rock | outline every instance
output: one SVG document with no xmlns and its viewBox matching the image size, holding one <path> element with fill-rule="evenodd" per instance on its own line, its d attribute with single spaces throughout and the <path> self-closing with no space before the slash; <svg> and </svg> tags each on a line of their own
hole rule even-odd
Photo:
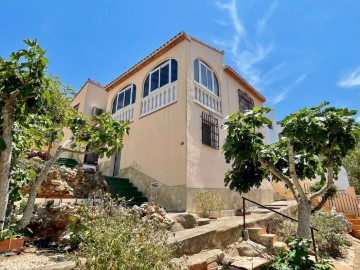
<svg viewBox="0 0 360 270">
<path fill-rule="evenodd" d="M 266 248 L 263 246 L 249 240 L 248 241 L 244 241 L 236 243 L 236 247 L 238 252 L 240 256 L 251 257 L 263 257 L 264 254 L 266 254 Z"/>
<path fill-rule="evenodd" d="M 172 225 L 171 230 L 172 232 L 181 231 L 179 230 L 184 230 L 184 227 L 179 223 L 176 222 Z"/>
<path fill-rule="evenodd" d="M 36 157 L 32 157 L 31 160 L 37 162 L 42 162 L 43 161 L 40 157 L 34 156 Z"/>
<path fill-rule="evenodd" d="M 183 228 L 187 229 L 196 227 L 198 226 L 197 219 L 198 221 L 198 216 L 193 214 L 187 213 L 180 213 L 173 217 L 174 221 L 181 224 Z"/>
<path fill-rule="evenodd" d="M 71 232 L 67 230 L 68 231 L 64 231 L 59 238 L 59 242 L 63 244 L 68 243 L 72 242 L 71 241 L 71 238 L 72 232 Z"/>
</svg>

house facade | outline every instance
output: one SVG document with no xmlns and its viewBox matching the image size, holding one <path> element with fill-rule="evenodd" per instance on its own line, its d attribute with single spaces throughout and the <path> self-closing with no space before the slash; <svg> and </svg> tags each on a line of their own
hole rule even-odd
<svg viewBox="0 0 360 270">
<path fill-rule="evenodd" d="M 124 137 L 124 147 L 121 152 L 110 158 L 99 159 L 98 165 L 104 175 L 127 177 L 151 200 L 161 204 L 169 211 L 195 211 L 192 200 L 197 191 L 212 190 L 219 192 L 224 200 L 224 209 L 234 209 L 240 200 L 240 195 L 224 187 L 224 176 L 229 167 L 224 158 L 222 147 L 227 132 L 221 128 L 227 116 L 239 110 L 243 111 L 254 106 L 261 107 L 265 101 L 264 97 L 229 66 L 224 65 L 224 52 L 210 46 L 187 33 L 181 32 L 141 61 L 107 85 L 103 86 L 91 80 L 87 81 L 72 102 L 73 106 L 86 115 L 91 116 L 103 111 L 111 113 L 115 120 L 129 120 L 130 134 Z M 265 181 L 260 188 L 251 190 L 247 196 L 261 203 L 268 203 L 274 201 L 274 191 L 270 182 Z"/>
</svg>

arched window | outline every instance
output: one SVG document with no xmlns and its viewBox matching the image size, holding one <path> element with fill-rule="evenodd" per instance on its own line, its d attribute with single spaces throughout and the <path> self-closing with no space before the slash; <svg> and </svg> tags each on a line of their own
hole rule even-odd
<svg viewBox="0 0 360 270">
<path fill-rule="evenodd" d="M 153 69 L 146 79 L 144 85 L 143 97 L 147 96 L 152 92 L 164 86 L 177 80 L 177 73 L 178 65 L 176 60 L 174 59 L 170 59 L 164 62 L 163 62 Z"/>
<path fill-rule="evenodd" d="M 121 90 L 119 92 L 115 97 L 113 103 L 112 109 L 112 113 L 114 113 L 121 109 L 126 107 L 130 105 L 135 103 L 136 95 L 136 85 L 134 84 L 132 84 L 127 86 Z"/>
<path fill-rule="evenodd" d="M 218 80 L 216 76 L 210 67 L 205 64 L 205 63 L 198 59 L 197 59 L 195 60 L 194 61 L 194 80 L 203 86 L 208 90 L 213 93 L 217 96 L 219 96 L 219 87 Z"/>
</svg>

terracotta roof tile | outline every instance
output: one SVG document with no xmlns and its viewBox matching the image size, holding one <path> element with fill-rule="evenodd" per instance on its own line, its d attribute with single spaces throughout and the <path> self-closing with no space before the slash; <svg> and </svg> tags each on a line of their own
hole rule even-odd
<svg viewBox="0 0 360 270">
<path fill-rule="evenodd" d="M 259 99 L 262 103 L 266 101 L 266 98 L 250 84 L 230 66 L 226 65 L 224 68 L 224 71 L 228 73 L 230 75 L 238 82 L 248 91 Z"/>
</svg>

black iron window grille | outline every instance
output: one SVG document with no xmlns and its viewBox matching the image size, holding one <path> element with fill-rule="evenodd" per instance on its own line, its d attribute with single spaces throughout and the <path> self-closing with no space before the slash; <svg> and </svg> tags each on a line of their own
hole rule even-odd
<svg viewBox="0 0 360 270">
<path fill-rule="evenodd" d="M 239 89 L 238 88 L 239 98 L 239 108 L 241 112 L 245 113 L 246 110 L 252 110 L 254 107 L 254 102 L 252 98 L 245 92 L 244 92 Z"/>
<path fill-rule="evenodd" d="M 216 149 L 219 149 L 219 133 L 218 120 L 210 114 L 203 112 L 202 113 L 202 143 Z"/>
</svg>

